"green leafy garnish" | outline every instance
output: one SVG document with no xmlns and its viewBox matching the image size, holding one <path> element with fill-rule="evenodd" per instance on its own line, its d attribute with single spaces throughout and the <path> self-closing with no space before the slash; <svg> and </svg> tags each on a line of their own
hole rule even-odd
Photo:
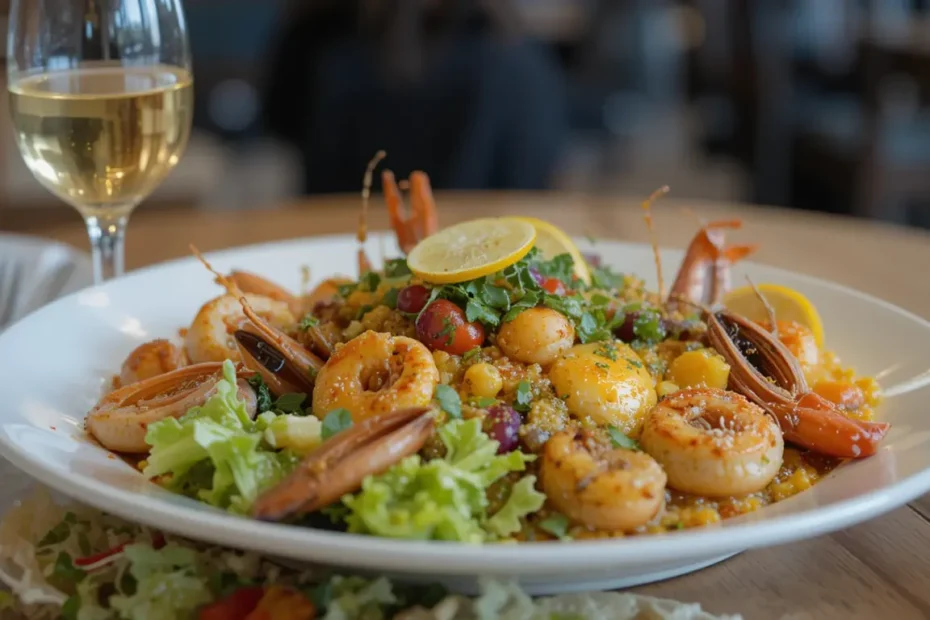
<svg viewBox="0 0 930 620">
<path fill-rule="evenodd" d="M 400 289 L 396 288 L 391 288 L 386 292 L 382 298 L 381 303 L 386 306 L 392 309 L 397 309 L 397 301 Z"/>
<path fill-rule="evenodd" d="M 552 513 L 538 524 L 540 528 L 560 539 L 565 539 L 569 525 L 570 524 L 568 518 L 564 515 L 560 513 Z"/>
<path fill-rule="evenodd" d="M 337 434 L 352 427 L 353 423 L 352 419 L 351 412 L 344 408 L 338 408 L 327 413 L 323 419 L 322 423 L 321 436 L 324 441 Z"/>
<path fill-rule="evenodd" d="M 564 253 L 554 257 L 548 261 L 542 261 L 538 263 L 537 268 L 540 274 L 544 277 L 557 279 L 567 286 L 572 285 L 574 272 L 574 261 L 569 253 Z"/>
<path fill-rule="evenodd" d="M 380 475 L 367 477 L 358 493 L 342 500 L 351 512 L 346 518 L 349 532 L 371 534 L 384 537 L 420 540 L 441 540 L 479 543 L 497 539 L 512 532 L 514 522 L 540 507 L 546 497 L 534 490 L 535 478 L 527 475 L 528 482 L 515 485 L 510 497 L 498 513 L 507 510 L 497 520 L 487 518 L 488 501 L 486 488 L 510 472 L 523 471 L 526 463 L 535 457 L 516 451 L 497 455 L 499 443 L 491 439 L 482 431 L 480 419 L 450 421 L 439 429 L 438 434 L 446 449 L 444 457 L 426 461 L 415 455 L 407 458 Z"/>
<path fill-rule="evenodd" d="M 389 259 L 385 261 L 384 270 L 385 276 L 388 278 L 397 278 L 412 275 L 405 258 L 398 258 L 396 259 Z"/>
<path fill-rule="evenodd" d="M 533 397 L 530 384 L 527 380 L 523 380 L 518 383 L 515 396 L 515 400 L 513 404 L 514 410 L 521 413 L 529 412 Z"/>
<path fill-rule="evenodd" d="M 441 409 L 453 418 L 461 418 L 461 400 L 458 393 L 452 387 L 442 384 L 438 384 L 435 390 L 435 397 L 439 404 Z"/>
<path fill-rule="evenodd" d="M 274 402 L 274 408 L 285 413 L 302 413 L 302 409 L 301 407 L 307 398 L 307 395 L 303 393 L 284 393 Z"/>
<path fill-rule="evenodd" d="M 486 408 L 494 405 L 499 402 L 497 399 L 489 397 L 473 397 L 468 400 L 469 404 L 475 407 L 482 408 Z"/>
<path fill-rule="evenodd" d="M 288 451 L 276 451 L 263 441 L 264 428 L 249 418 L 245 403 L 239 400 L 235 367 L 228 359 L 223 365 L 223 377 L 216 385 L 216 392 L 201 406 L 192 408 L 180 418 L 169 417 L 149 425 L 145 440 L 152 447 L 143 474 L 150 479 L 170 474 L 162 484 L 173 490 L 198 497 L 201 501 L 236 512 L 245 512 L 260 492 L 277 482 L 297 464 L 296 456 Z"/>
<path fill-rule="evenodd" d="M 640 444 L 635 440 L 631 438 L 614 426 L 610 425 L 607 429 L 612 445 L 617 448 L 621 448 L 638 451 L 641 450 Z"/>
<path fill-rule="evenodd" d="M 70 554 L 62 551 L 58 555 L 54 564 L 51 578 L 54 582 L 67 586 L 79 583 L 86 577 L 86 572 L 73 564 Z"/>
<path fill-rule="evenodd" d="M 654 309 L 644 309 L 639 311 L 633 323 L 633 332 L 636 337 L 644 343 L 648 345 L 655 344 L 662 341 L 667 335 L 660 313 Z"/>
<path fill-rule="evenodd" d="M 463 354 L 462 361 L 469 361 L 474 358 L 478 356 L 481 352 L 481 346 L 476 346 Z"/>
<path fill-rule="evenodd" d="M 608 343 L 604 343 L 599 346 L 594 350 L 594 354 L 603 357 L 612 361 L 616 361 L 618 359 L 617 352 L 615 348 L 612 344 Z"/>
<path fill-rule="evenodd" d="M 590 269 L 591 277 L 591 288 L 609 291 L 621 291 L 624 287 L 624 274 L 614 273 L 609 267 L 604 266 L 600 267 L 593 267 Z"/>
<path fill-rule="evenodd" d="M 375 292 L 378 288 L 381 282 L 381 277 L 377 272 L 371 271 L 362 275 L 359 279 L 358 286 L 358 290 L 366 292 Z"/>
<path fill-rule="evenodd" d="M 306 331 L 313 327 L 319 326 L 319 319 L 309 312 L 305 314 L 299 322 L 297 327 L 302 331 Z"/>
</svg>

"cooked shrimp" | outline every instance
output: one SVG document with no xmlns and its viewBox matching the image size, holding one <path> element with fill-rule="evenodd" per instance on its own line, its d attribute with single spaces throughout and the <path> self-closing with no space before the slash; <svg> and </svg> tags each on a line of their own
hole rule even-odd
<svg viewBox="0 0 930 620">
<path fill-rule="evenodd" d="M 161 375 L 184 366 L 186 360 L 183 348 L 172 342 L 163 338 L 159 338 L 141 344 L 130 352 L 120 369 L 119 380 L 119 385 L 126 385 Z"/>
<path fill-rule="evenodd" d="M 655 460 L 646 453 L 619 448 L 611 448 L 585 435 L 563 431 L 552 436 L 546 444 L 541 462 L 540 476 L 543 490 L 554 507 L 578 524 L 597 529 L 628 531 L 648 523 L 663 509 L 665 497 L 666 474 Z"/>
<path fill-rule="evenodd" d="M 782 464 L 784 444 L 779 425 L 760 408 L 738 394 L 715 388 L 692 388 L 675 393 L 659 402 L 647 417 L 640 440 L 643 449 L 662 465 L 668 477 L 669 486 L 683 492 L 714 497 L 741 496 L 761 490 L 776 476 Z"/>
<path fill-rule="evenodd" d="M 647 412 L 655 405 L 657 398 L 654 381 L 634 350 L 623 342 L 599 342 L 572 347 L 551 366 L 549 377 L 558 397 L 564 400 L 571 414 L 577 418 L 591 421 L 600 426 L 613 425 L 628 434 L 637 434 Z"/>
<path fill-rule="evenodd" d="M 558 357 L 573 346 L 575 338 L 574 325 L 562 314 L 545 306 L 524 310 L 512 320 L 503 324 L 498 334 L 497 345 L 509 358 L 528 364 L 538 363 L 544 367 L 554 363 Z"/>
<path fill-rule="evenodd" d="M 108 394 L 89 412 L 85 420 L 86 429 L 107 449 L 127 453 L 147 453 L 149 448 L 145 441 L 148 426 L 167 417 L 179 417 L 195 406 L 201 405 L 215 393 L 217 384 L 222 377 L 222 364 L 214 362 L 188 366 L 135 383 L 127 385 Z M 240 379 L 238 397 L 246 403 L 246 410 L 251 418 L 256 412 L 256 394 L 244 379 Z"/>
<path fill-rule="evenodd" d="M 380 414 L 403 408 L 427 406 L 431 402 L 435 388 L 439 382 L 439 373 L 432 355 L 424 345 L 411 338 L 370 331 L 366 331 L 339 348 L 319 370 L 313 394 L 313 411 L 320 417 L 337 408 L 344 408 L 350 411 L 355 422 Z"/>
<path fill-rule="evenodd" d="M 319 303 L 326 303 L 331 301 L 337 297 L 340 285 L 351 283 L 351 279 L 339 277 L 325 279 L 312 290 L 301 297 L 301 300 L 306 311 L 310 311 Z"/>
<path fill-rule="evenodd" d="M 238 297 L 228 294 L 216 298 L 206 303 L 197 314 L 185 337 L 185 345 L 188 356 L 193 363 L 210 362 L 220 362 L 225 360 L 240 361 L 240 356 L 233 335 L 234 331 L 247 320 Z M 296 321 L 287 304 L 266 297 L 246 294 L 244 296 L 256 313 L 274 325 L 281 328 L 293 326 Z"/>
</svg>

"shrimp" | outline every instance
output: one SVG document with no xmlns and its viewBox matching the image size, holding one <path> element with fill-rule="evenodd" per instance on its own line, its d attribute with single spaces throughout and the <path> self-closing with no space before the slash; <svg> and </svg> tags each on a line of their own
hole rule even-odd
<svg viewBox="0 0 930 620">
<path fill-rule="evenodd" d="M 640 440 L 642 446 L 665 470 L 671 487 L 684 492 L 712 497 L 741 496 L 764 489 L 778 472 L 783 460 L 784 444 L 782 434 L 776 422 L 767 416 L 763 410 L 738 394 L 715 388 L 692 388 L 675 393 L 660 401 L 647 417 Z"/>
<path fill-rule="evenodd" d="M 860 458 L 874 455 L 890 427 L 888 423 L 856 420 L 844 415 L 837 405 L 811 390 L 800 363 L 786 346 L 770 332 L 754 322 L 728 311 L 704 312 L 704 319 L 707 323 L 709 343 L 731 367 L 729 387 L 747 398 L 775 417 L 781 427 L 785 440 L 802 446 L 824 455 L 845 458 Z"/>
<path fill-rule="evenodd" d="M 103 447 L 113 451 L 127 453 L 148 453 L 149 447 L 144 438 L 150 425 L 168 417 L 181 417 L 192 407 L 201 405 L 215 393 L 218 382 L 222 379 L 222 363 L 210 362 L 188 366 L 122 387 L 106 395 L 88 414 L 85 420 L 86 429 L 94 436 Z M 245 402 L 248 415 L 254 417 L 257 405 L 255 393 L 244 379 L 240 378 L 238 382 L 238 398 Z M 243 377 L 252 373 L 245 371 Z"/>
<path fill-rule="evenodd" d="M 340 407 L 350 411 L 356 423 L 372 416 L 403 408 L 429 406 L 439 379 L 439 372 L 432 355 L 424 345 L 411 338 L 370 331 L 366 331 L 339 348 L 322 367 L 317 375 L 313 395 L 313 409 L 318 417 Z"/>
<path fill-rule="evenodd" d="M 238 297 L 228 294 L 216 298 L 206 303 L 197 314 L 185 337 L 186 351 L 192 363 L 213 362 L 220 362 L 227 359 L 238 362 L 241 358 L 233 336 L 236 329 L 247 320 Z M 277 327 L 290 327 L 297 321 L 286 303 L 261 296 L 245 294 L 245 298 L 256 313 Z"/>
<path fill-rule="evenodd" d="M 540 475 L 542 488 L 552 506 L 579 524 L 596 529 L 629 531 L 647 523 L 659 514 L 664 507 L 666 474 L 655 460 L 646 453 L 619 448 L 612 448 L 587 435 L 563 431 L 552 436 L 545 446 L 541 462 Z"/>
<path fill-rule="evenodd" d="M 252 506 L 252 514 L 256 519 L 278 521 L 289 516 L 308 513 L 333 503 L 344 495 L 358 490 L 367 476 L 379 474 L 403 459 L 418 452 L 432 433 L 435 423 L 429 408 L 410 408 L 373 416 L 328 440 L 304 458 L 301 464 L 285 479 L 259 496 Z"/>
<path fill-rule="evenodd" d="M 166 339 L 157 339 L 142 344 L 135 348 L 127 357 L 123 363 L 119 377 L 119 384 L 123 386 L 154 377 L 177 369 L 185 365 L 185 354 L 183 348 Z"/>
<path fill-rule="evenodd" d="M 820 365 L 820 351 L 813 333 L 808 327 L 794 321 L 776 320 L 777 331 L 773 332 L 771 321 L 762 321 L 758 324 L 765 329 L 776 334 L 778 338 L 799 362 L 806 376 Z"/>
</svg>

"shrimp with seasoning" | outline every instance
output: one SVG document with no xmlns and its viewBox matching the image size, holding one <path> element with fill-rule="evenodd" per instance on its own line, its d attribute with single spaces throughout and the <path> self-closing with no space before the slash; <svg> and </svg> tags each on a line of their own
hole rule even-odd
<svg viewBox="0 0 930 620">
<path fill-rule="evenodd" d="M 692 388 L 675 393 L 659 402 L 646 418 L 640 441 L 643 448 L 662 466 L 668 477 L 669 486 L 683 492 L 712 497 L 740 496 L 762 490 L 778 473 L 783 459 L 784 443 L 778 424 L 767 416 L 763 410 L 738 394 L 714 388 Z"/>
<path fill-rule="evenodd" d="M 434 358 L 428 349 L 418 341 L 411 338 L 370 331 L 366 331 L 340 347 L 319 371 L 313 392 L 313 411 L 320 417 L 337 408 L 347 408 L 356 423 L 372 416 L 403 408 L 428 406 L 431 401 L 440 377 Z"/>
<path fill-rule="evenodd" d="M 187 332 L 184 340 L 187 354 L 192 363 L 213 362 L 221 362 L 228 359 L 237 362 L 241 359 L 232 334 L 247 320 L 238 296 L 227 294 L 213 299 L 202 306 Z M 256 313 L 275 325 L 286 328 L 295 324 L 296 320 L 286 303 L 262 296 L 245 294 L 244 297 Z"/>
<path fill-rule="evenodd" d="M 216 386 L 222 378 L 222 363 L 211 362 L 188 366 L 138 382 L 124 386 L 104 396 L 85 418 L 85 427 L 101 445 L 112 451 L 126 453 L 146 453 L 150 450 L 145 437 L 150 425 L 168 417 L 180 417 L 193 407 L 203 405 L 216 391 Z M 238 398 L 245 403 L 249 417 L 255 417 L 257 403 L 256 395 L 245 379 L 254 374 L 241 368 L 238 372 Z"/>
<path fill-rule="evenodd" d="M 540 467 L 541 486 L 551 504 L 575 523 L 595 529 L 629 531 L 648 523 L 660 513 L 664 505 L 667 477 L 661 466 L 648 453 L 619 448 L 613 448 L 586 434 L 563 431 L 552 436 L 545 445 Z"/>
</svg>

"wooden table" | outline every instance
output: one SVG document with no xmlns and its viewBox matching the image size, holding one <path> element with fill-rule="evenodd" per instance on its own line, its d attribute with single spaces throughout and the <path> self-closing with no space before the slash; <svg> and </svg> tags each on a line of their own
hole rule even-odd
<svg viewBox="0 0 930 620">
<path fill-rule="evenodd" d="M 635 589 L 653 595 L 697 602 L 717 613 L 742 613 L 747 619 L 792 618 L 885 618 L 897 620 L 930 618 L 930 495 L 868 523 L 806 542 L 747 552 L 702 572 Z M 746 227 L 731 238 L 762 242 L 757 261 L 803 272 L 859 288 L 924 316 L 930 316 L 930 279 L 904 276 L 906 270 L 930 266 L 930 235 L 883 225 L 744 205 L 722 206 L 668 199 L 656 206 L 655 217 L 662 245 L 684 247 L 697 228 L 697 219 L 744 218 Z M 184 255 L 191 241 L 205 251 L 245 244 L 310 235 L 352 231 L 359 210 L 357 197 L 317 199 L 270 211 L 161 213 L 138 212 L 129 226 L 128 265 L 133 268 Z M 499 214 L 531 214 L 551 220 L 573 233 L 636 241 L 649 240 L 636 201 L 565 195 L 441 195 L 441 221 L 446 224 L 472 217 Z M 47 229 L 46 235 L 86 249 L 85 231 L 75 215 L 74 225 Z M 18 474 L 7 471 L 0 489 L 0 501 L 10 503 L 25 483 Z M 371 219 L 372 228 L 386 228 L 386 218 L 376 197 Z"/>
</svg>

